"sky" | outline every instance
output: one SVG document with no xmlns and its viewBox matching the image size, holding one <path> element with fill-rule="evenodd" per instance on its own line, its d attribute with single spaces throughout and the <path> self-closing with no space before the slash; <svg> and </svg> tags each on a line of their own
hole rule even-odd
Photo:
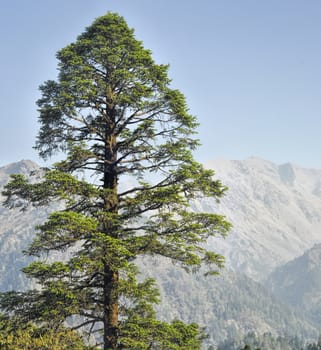
<svg viewBox="0 0 321 350">
<path fill-rule="evenodd" d="M 135 31 L 136 38 L 144 42 L 144 46 L 152 51 L 157 63 L 170 64 L 170 75 L 173 87 L 183 92 L 186 97 L 190 111 L 199 120 L 198 137 L 202 145 L 195 154 L 197 160 L 204 163 L 218 158 L 241 159 L 254 156 L 279 164 L 290 162 L 309 168 L 321 168 L 321 1 L 315 0 L 102 0 L 0 0 L 0 166 L 26 158 L 44 164 L 33 148 L 39 127 L 36 101 L 40 96 L 38 88 L 45 80 L 57 78 L 57 61 L 55 56 L 57 51 L 75 40 L 94 19 L 110 11 L 120 13 Z"/>
</svg>

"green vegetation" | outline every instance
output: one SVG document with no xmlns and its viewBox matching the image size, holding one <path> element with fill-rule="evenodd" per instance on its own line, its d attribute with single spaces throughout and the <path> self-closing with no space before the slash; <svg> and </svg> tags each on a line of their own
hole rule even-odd
<svg viewBox="0 0 321 350">
<path fill-rule="evenodd" d="M 318 325 L 310 323 L 308 317 L 302 312 L 297 312 L 283 304 L 273 297 L 263 286 L 238 272 L 234 272 L 224 269 L 219 276 L 212 278 L 205 277 L 201 273 L 189 274 L 178 267 L 173 266 L 169 261 L 145 259 L 140 266 L 143 275 L 157 278 L 157 284 L 162 296 L 162 303 L 156 307 L 157 313 L 162 320 L 169 320 L 178 317 L 185 322 L 195 322 L 205 327 L 209 337 L 203 342 L 208 346 L 218 344 L 227 339 L 233 339 L 243 336 L 252 330 L 259 334 L 269 331 L 274 334 L 285 334 L 291 337 L 298 335 L 304 339 L 315 339 L 318 335 Z"/>
<path fill-rule="evenodd" d="M 218 350 L 249 350 L 253 349 L 258 350 L 321 350 L 321 335 L 317 342 L 305 344 L 305 342 L 297 337 L 275 336 L 270 333 L 266 333 L 259 335 L 255 333 L 251 332 L 241 338 L 228 340 L 218 346 Z M 240 344 L 247 344 L 244 346 Z"/>
<path fill-rule="evenodd" d="M 74 331 L 62 328 L 58 331 L 47 329 L 40 329 L 29 323 L 24 325 L 23 328 L 16 328 L 16 324 L 5 319 L 0 320 L 0 349 L 11 350 L 93 350 L 96 348 L 85 345 L 83 339 Z"/>
<path fill-rule="evenodd" d="M 44 160 L 61 151 L 66 157 L 46 171 L 42 180 L 35 178 L 28 179 L 21 175 L 14 175 L 3 191 L 8 207 L 46 206 L 55 200 L 65 207 L 61 211 L 52 213 L 47 221 L 37 227 L 36 236 L 25 254 L 39 258 L 23 269 L 26 276 L 35 280 L 41 288 L 24 292 L 1 293 L 0 305 L 7 317 L 13 314 L 22 326 L 31 321 L 43 328 L 61 332 L 66 320 L 71 322 L 73 329 L 81 329 L 84 335 L 101 334 L 102 349 L 199 349 L 203 336 L 196 324 L 186 325 L 178 321 L 168 323 L 157 321 L 153 307 L 160 299 L 153 279 L 139 280 L 136 258 L 146 255 L 166 257 L 191 272 L 206 264 L 208 273 L 216 273 L 225 261 L 221 255 L 204 249 L 204 244 L 209 237 L 226 234 L 230 226 L 220 214 L 193 213 L 189 206 L 194 198 L 207 196 L 219 199 L 227 189 L 218 181 L 213 180 L 213 172 L 205 169 L 193 159 L 192 152 L 199 144 L 194 138 L 197 121 L 188 111 L 184 96 L 177 90 L 171 89 L 167 74 L 168 66 L 155 64 L 149 50 L 144 49 L 141 42 L 136 40 L 123 18 L 115 14 L 108 14 L 99 18 L 78 37 L 76 41 L 57 52 L 59 75 L 57 81 L 47 81 L 40 88 L 42 95 L 38 102 L 40 129 L 35 147 Z M 64 252 L 64 261 L 49 260 L 56 252 Z"/>
<path fill-rule="evenodd" d="M 272 335 L 271 333 L 265 333 L 261 335 L 251 332 L 242 337 L 238 337 L 237 339 L 231 339 L 226 341 L 218 346 L 218 350 L 281 350 L 304 350 L 304 345 L 303 341 L 296 337 L 284 337 Z"/>
</svg>

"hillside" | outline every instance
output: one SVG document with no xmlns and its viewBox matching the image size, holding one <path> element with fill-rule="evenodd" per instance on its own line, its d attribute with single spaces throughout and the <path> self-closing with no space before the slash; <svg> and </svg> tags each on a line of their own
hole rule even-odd
<svg viewBox="0 0 321 350">
<path fill-rule="evenodd" d="M 274 270 L 268 278 L 265 284 L 274 295 L 282 301 L 300 310 L 304 310 L 310 315 L 311 319 L 320 323 L 321 323 L 321 244 L 318 244 L 299 257 Z"/>
<path fill-rule="evenodd" d="M 255 282 L 244 274 L 238 274 L 228 270 L 223 270 L 220 276 L 211 276 L 205 277 L 201 274 L 188 274 L 166 261 L 158 262 L 153 262 L 147 259 L 142 269 L 144 273 L 157 279 L 163 301 L 158 308 L 159 315 L 165 319 L 173 319 L 178 318 L 188 322 L 196 322 L 206 327 L 209 337 L 208 344 L 217 344 L 225 339 L 229 339 L 252 332 L 259 334 L 267 333 L 291 336 L 299 335 L 304 338 L 309 339 L 318 338 L 318 326 L 309 321 L 303 312 L 290 307 L 279 301 L 259 283 Z"/>
</svg>

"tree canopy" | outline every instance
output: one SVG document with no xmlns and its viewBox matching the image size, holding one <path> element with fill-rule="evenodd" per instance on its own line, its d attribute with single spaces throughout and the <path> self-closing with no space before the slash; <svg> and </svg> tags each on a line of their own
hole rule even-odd
<svg viewBox="0 0 321 350">
<path fill-rule="evenodd" d="M 209 237 L 226 234 L 230 226 L 223 216 L 213 213 L 193 212 L 190 207 L 193 200 L 205 197 L 222 198 L 227 188 L 218 180 L 213 180 L 213 170 L 207 170 L 193 158 L 193 152 L 200 142 L 195 138 L 197 119 L 189 113 L 185 99 L 181 92 L 172 88 L 167 66 L 154 63 L 150 50 L 146 50 L 120 15 L 109 13 L 94 21 L 75 41 L 57 53 L 59 75 L 55 81 L 49 80 L 40 86 L 41 97 L 38 101 L 40 128 L 35 147 L 45 160 L 58 153 L 65 158 L 46 170 L 42 180 L 15 174 L 3 190 L 8 208 L 18 205 L 25 209 L 28 205 L 43 206 L 55 201 L 63 205 L 63 210 L 52 213 L 44 223 L 36 228 L 36 235 L 26 253 L 39 258 L 22 270 L 29 277 L 36 280 L 40 288 L 26 292 L 1 293 L 0 306 L 6 314 L 14 313 L 22 322 L 30 321 L 58 330 L 67 320 L 71 320 L 72 327 L 88 333 L 102 333 L 101 346 L 105 349 L 198 349 L 203 336 L 196 325 L 185 325 L 179 321 L 168 323 L 157 321 L 152 305 L 160 300 L 153 280 L 138 278 L 137 259 L 145 255 L 167 258 L 187 269 L 193 271 L 206 264 L 210 273 L 223 266 L 224 259 L 221 255 L 206 249 L 205 244 Z M 64 253 L 60 261 L 46 259 L 56 252 Z"/>
</svg>

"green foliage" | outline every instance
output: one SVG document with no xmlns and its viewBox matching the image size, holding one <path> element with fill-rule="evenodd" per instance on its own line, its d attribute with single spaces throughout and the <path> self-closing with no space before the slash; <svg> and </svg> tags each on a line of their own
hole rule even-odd
<svg viewBox="0 0 321 350">
<path fill-rule="evenodd" d="M 67 157 L 46 171 L 43 180 L 14 175 L 3 191 L 8 207 L 20 206 L 23 210 L 29 205 L 42 206 L 58 200 L 64 207 L 62 211 L 51 214 L 46 222 L 36 228 L 36 236 L 25 254 L 41 258 L 25 268 L 24 272 L 42 287 L 37 291 L 2 293 L 0 303 L 4 312 L 17 314 L 22 324 L 30 320 L 59 328 L 67 318 L 74 320 L 76 328 L 81 328 L 90 333 L 102 332 L 104 349 L 131 348 L 198 349 L 202 338 L 197 327 L 176 322 L 169 324 L 157 321 L 152 306 L 158 299 L 152 281 L 137 282 L 135 262 L 139 256 L 155 255 L 169 258 L 188 270 L 196 270 L 206 263 L 209 274 L 223 266 L 224 259 L 220 254 L 207 251 L 204 244 L 209 237 L 226 234 L 231 225 L 222 216 L 212 213 L 191 213 L 190 204 L 194 198 L 213 197 L 219 200 L 227 189 L 217 180 L 213 180 L 213 172 L 205 169 L 193 159 L 192 151 L 200 144 L 194 137 L 197 124 L 195 117 L 189 114 L 185 100 L 181 92 L 170 88 L 170 80 L 167 76 L 168 66 L 155 64 L 150 54 L 136 38 L 122 17 L 111 13 L 99 18 L 78 37 L 76 41 L 57 52 L 59 75 L 57 81 L 47 81 L 40 88 L 42 95 L 38 102 L 40 129 L 35 147 L 44 159 L 61 150 Z M 60 263 L 48 259 L 56 252 L 63 252 L 65 257 Z M 123 189 L 128 178 L 135 184 Z"/>
<path fill-rule="evenodd" d="M 133 349 L 146 350 L 150 349 L 159 350 L 191 350 L 200 349 L 202 341 L 205 337 L 202 333 L 197 324 L 190 324 L 188 325 L 180 321 L 176 320 L 170 324 L 165 322 L 158 321 L 154 317 L 150 319 L 141 318 L 136 315 L 128 320 L 126 326 L 123 330 L 121 336 L 121 343 L 120 348 L 125 349 Z"/>
<path fill-rule="evenodd" d="M 24 325 L 23 328 L 19 328 L 14 322 L 2 318 L 0 322 L 0 349 L 11 350 L 94 350 L 98 348 L 85 345 L 80 335 L 70 329 L 60 328 L 59 330 L 55 330 L 38 328 L 30 323 Z"/>
</svg>

